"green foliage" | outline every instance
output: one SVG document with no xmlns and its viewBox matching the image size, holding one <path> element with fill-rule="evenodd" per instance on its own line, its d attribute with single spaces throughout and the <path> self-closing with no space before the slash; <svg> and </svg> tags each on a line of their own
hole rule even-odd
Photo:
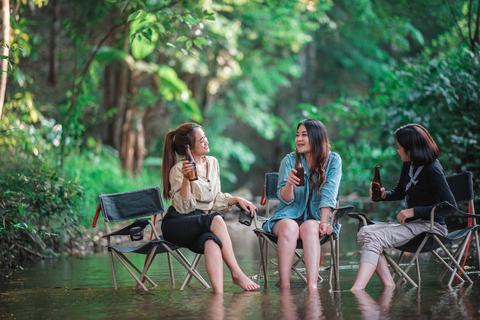
<svg viewBox="0 0 480 320">
<path fill-rule="evenodd" d="M 81 152 L 70 156 L 66 158 L 62 173 L 67 179 L 75 179 L 78 184 L 82 186 L 84 195 L 81 207 L 78 208 L 79 219 L 83 225 L 87 226 L 91 224 L 98 202 L 98 195 L 105 194 L 129 191 L 151 187 L 158 187 L 161 183 L 160 169 L 156 167 L 143 170 L 140 174 L 132 178 L 128 173 L 121 170 L 118 155 L 116 151 L 107 146 L 100 146 L 93 142 L 92 149 Z"/>
<path fill-rule="evenodd" d="M 414 59 L 410 59 L 402 66 L 395 70 L 391 77 L 387 79 L 379 85 L 376 91 L 377 99 L 377 106 L 385 112 L 387 121 L 382 122 L 380 126 L 390 128 L 413 122 L 419 123 L 425 126 L 439 146 L 441 154 L 441 161 L 447 174 L 470 170 L 478 177 L 480 173 L 480 146 L 478 142 L 480 130 L 480 66 L 472 52 L 465 48 L 460 48 L 438 57 L 427 55 Z"/>
<path fill-rule="evenodd" d="M 59 177 L 55 169 L 46 165 L 34 167 L 28 171 L 16 172 L 7 174 L 3 173 L 0 177 L 0 253 L 2 264 L 0 264 L 0 274 L 6 277 L 10 276 L 20 265 L 20 261 L 29 257 L 44 257 L 56 255 L 58 251 L 63 251 L 66 241 L 72 237 L 81 235 L 75 211 L 75 207 L 81 199 L 83 189 L 75 182 L 67 181 Z"/>
<path fill-rule="evenodd" d="M 19 127 L 3 128 L 0 138 L 0 151 L 2 155 L 0 162 L 0 259 L 0 274 L 8 277 L 20 266 L 20 262 L 27 257 L 42 257 L 51 256 L 64 249 L 64 244 L 78 233 L 78 214 L 75 210 L 82 197 L 82 189 L 75 180 L 71 181 L 66 180 L 59 175 L 55 166 L 52 166 L 48 155 L 57 136 L 52 127 L 52 123 L 43 119 L 42 123 L 37 127 L 17 120 L 14 124 Z"/>
</svg>

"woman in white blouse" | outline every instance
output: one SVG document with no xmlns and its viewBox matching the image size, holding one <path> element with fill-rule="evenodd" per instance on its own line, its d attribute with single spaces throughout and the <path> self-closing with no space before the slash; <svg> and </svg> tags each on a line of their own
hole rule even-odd
<svg viewBox="0 0 480 320">
<path fill-rule="evenodd" d="M 195 123 L 186 123 L 181 125 L 175 130 L 170 130 L 165 136 L 162 168 L 164 197 L 172 203 L 162 223 L 162 230 L 165 240 L 177 245 L 188 248 L 194 252 L 204 254 L 206 270 L 209 276 L 214 293 L 223 293 L 223 259 L 230 270 L 233 282 L 246 290 L 254 290 L 260 287 L 246 276 L 239 266 L 234 254 L 231 240 L 223 217 L 219 212 L 230 210 L 232 205 L 238 204 L 245 210 L 252 213 L 256 209 L 255 205 L 245 199 L 221 192 L 218 160 L 213 157 L 205 155 L 209 153 L 208 140 L 202 127 Z M 185 158 L 187 144 L 190 147 L 198 175 L 198 180 L 192 182 L 188 178 L 188 172 L 193 169 L 193 165 L 187 160 L 177 161 L 177 155 Z"/>
</svg>

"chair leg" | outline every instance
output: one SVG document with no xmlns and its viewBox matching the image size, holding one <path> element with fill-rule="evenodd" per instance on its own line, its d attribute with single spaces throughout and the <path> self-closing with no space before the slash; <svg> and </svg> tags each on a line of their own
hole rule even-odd
<svg viewBox="0 0 480 320">
<path fill-rule="evenodd" d="M 273 242 L 267 237 L 262 235 L 263 238 L 265 242 L 264 244 L 265 250 L 265 256 L 264 254 L 265 262 L 265 267 L 266 271 L 265 275 L 265 279 L 266 289 L 268 285 L 268 280 L 267 275 L 268 277 L 269 259 L 269 247 L 272 246 L 272 247 L 276 252 L 277 250 L 277 245 Z"/>
<path fill-rule="evenodd" d="M 268 280 L 269 264 L 269 242 L 266 240 L 269 240 L 265 238 L 263 239 L 264 243 L 265 253 L 264 255 L 265 271 L 264 277 L 265 275 L 265 280 L 266 288 L 268 287 L 268 283 L 269 279 Z"/>
<path fill-rule="evenodd" d="M 401 252 L 398 259 L 397 260 L 397 265 L 400 266 L 405 252 L 403 251 L 401 251 Z M 392 273 L 392 279 L 394 279 L 394 278 L 397 273 L 395 272 L 395 268 L 394 271 Z"/>
<path fill-rule="evenodd" d="M 137 273 L 141 274 L 142 272 L 142 270 L 141 270 L 128 259 L 124 254 L 120 252 L 116 252 L 116 255 L 122 257 L 122 259 L 128 263 Z M 146 275 L 145 274 L 145 279 L 153 286 L 158 286 Z M 143 283 L 143 280 L 142 281 Z"/>
<path fill-rule="evenodd" d="M 463 240 L 461 246 L 458 251 L 459 251 L 459 253 L 457 257 L 454 257 L 454 258 L 456 262 L 460 262 L 465 253 L 466 247 L 469 242 L 468 239 L 470 238 L 471 234 L 468 235 L 468 236 L 464 238 L 464 242 Z M 448 286 L 451 286 L 451 284 L 453 281 L 454 277 L 457 273 L 458 268 L 454 267 L 448 283 Z M 459 268 L 462 269 L 463 271 L 463 268 Z"/>
<path fill-rule="evenodd" d="M 154 254 L 150 254 L 145 264 L 143 271 L 141 271 L 140 281 L 143 283 L 147 276 L 146 275 L 155 258 L 156 254 L 155 253 L 158 246 L 159 245 L 155 245 L 151 252 Z M 153 285 L 155 287 L 157 286 L 154 282 Z M 136 289 L 140 288 L 139 287 L 137 284 Z"/>
<path fill-rule="evenodd" d="M 200 262 L 202 255 L 202 254 L 197 253 L 191 265 L 192 270 L 196 270 Z M 193 276 L 193 274 L 188 272 L 180 289 L 182 291 L 187 284 L 188 286 Z"/>
<path fill-rule="evenodd" d="M 423 248 L 428 239 L 428 237 L 424 237 L 424 238 L 422 241 L 422 242 L 415 253 L 413 258 L 410 261 L 407 267 L 405 268 L 404 273 L 407 274 L 411 267 L 413 263 L 413 262 L 417 260 L 419 254 Z M 398 286 L 403 280 L 403 277 L 402 275 L 397 283 Z M 401 274 L 403 275 L 403 273 Z"/>
<path fill-rule="evenodd" d="M 329 264 L 329 285 L 331 289 L 332 287 L 332 280 L 334 272 L 333 271 L 333 258 L 332 260 L 333 255 L 331 253 L 331 258 Z M 332 252 L 332 249 L 331 250 Z"/>
<path fill-rule="evenodd" d="M 437 279 L 438 281 L 442 281 L 447 272 L 448 271 L 453 272 L 453 270 L 451 267 L 451 266 L 453 263 L 454 262 L 450 261 L 447 263 L 442 259 L 436 251 L 432 251 L 432 254 L 438 258 L 436 259 L 441 259 L 441 263 L 442 261 L 444 265 L 445 266 L 442 272 L 438 278 Z M 456 259 L 458 258 L 459 250 L 457 249 L 454 255 L 455 260 Z"/>
<path fill-rule="evenodd" d="M 261 271 L 263 270 L 265 285 L 266 289 L 268 286 L 268 277 L 265 262 L 266 264 L 265 251 L 264 245 L 265 247 L 265 242 L 261 234 L 257 234 L 258 242 L 259 240 L 260 256 L 260 261 L 257 276 L 257 284 L 259 284 L 261 275 Z"/>
<path fill-rule="evenodd" d="M 133 272 L 124 261 L 121 257 L 121 256 L 116 253 L 118 252 L 112 251 L 113 253 L 123 265 L 136 281 L 145 291 L 149 291 L 143 283 Z"/>
<path fill-rule="evenodd" d="M 303 261 L 303 255 L 300 255 L 295 249 L 295 254 L 297 257 L 298 258 L 295 263 L 292 264 L 292 271 L 294 271 L 306 284 L 307 282 L 307 280 L 303 274 L 297 269 L 297 265 L 301 262 Z"/>
<path fill-rule="evenodd" d="M 447 271 L 449 271 L 455 274 L 455 276 L 459 281 L 464 282 L 463 278 L 460 277 L 451 267 L 451 262 L 448 263 L 444 261 L 442 257 L 435 251 L 432 251 L 432 254 L 445 266 L 444 270 L 437 280 L 440 281 L 443 279 L 444 275 Z"/>
<path fill-rule="evenodd" d="M 413 287 L 418 287 L 418 285 L 409 277 L 407 273 L 402 270 L 395 262 L 395 261 L 384 252 L 385 253 L 383 253 L 387 261 L 395 271 L 397 273 L 402 277 L 406 279 L 407 279 L 407 281 L 411 283 Z"/>
<path fill-rule="evenodd" d="M 115 273 L 114 262 L 113 255 L 112 251 L 109 251 L 110 260 L 111 264 L 111 269 L 113 278 L 114 286 L 114 287 L 115 292 L 118 288 L 117 287 L 116 275 Z"/>
<path fill-rule="evenodd" d="M 192 270 L 191 266 L 187 259 L 185 257 L 179 250 L 175 250 L 176 254 L 172 249 L 171 251 L 171 248 L 164 244 L 162 244 L 167 251 L 172 254 L 173 257 L 185 268 L 190 272 L 194 274 L 192 275 L 206 288 L 210 288 L 210 287 L 203 278 L 196 270 Z"/>
<path fill-rule="evenodd" d="M 171 255 L 168 251 L 167 253 L 167 256 L 169 267 L 170 276 L 171 280 L 171 286 L 174 287 L 175 285 L 174 275 L 173 271 Z"/>
<path fill-rule="evenodd" d="M 437 280 L 441 281 L 445 275 L 446 275 L 447 271 L 454 272 L 452 268 L 453 262 L 451 259 L 447 264 L 436 252 L 432 252 L 432 254 L 438 258 L 436 259 L 441 259 L 441 262 L 446 266 Z M 461 253 L 461 249 L 468 240 L 468 237 L 465 237 L 462 241 L 460 245 L 457 249 L 454 254 L 454 258 L 456 261 L 460 261 L 461 257 L 459 257 L 460 253 Z M 457 275 L 457 279 L 458 277 L 463 283 L 464 281 L 461 277 Z"/>
<path fill-rule="evenodd" d="M 452 255 L 447 249 L 444 245 L 435 234 L 433 236 L 435 240 L 442 248 L 453 262 L 454 263 L 456 268 L 462 273 L 468 282 L 473 283 L 473 282 L 467 274 L 461 267 Z"/>
<path fill-rule="evenodd" d="M 186 266 L 187 272 L 187 277 L 182 284 L 180 290 L 184 290 L 185 285 L 186 287 L 188 275 L 192 275 L 193 276 L 206 288 L 210 288 L 210 287 L 199 273 L 194 266 L 193 261 L 191 264 L 186 257 L 178 250 L 176 250 L 177 253 L 183 261 L 185 268 Z"/>
<path fill-rule="evenodd" d="M 335 290 L 340 290 L 340 286 L 339 267 L 339 256 L 340 258 L 339 249 L 339 235 L 337 235 L 337 239 L 332 241 L 335 243 L 335 259 L 332 258 L 333 262 L 334 260 L 335 272 Z"/>
<path fill-rule="evenodd" d="M 477 229 L 473 231 L 474 236 L 476 241 L 476 247 L 477 263 L 477 270 L 480 270 L 480 245 L 479 234 L 479 230 Z"/>
<path fill-rule="evenodd" d="M 416 264 L 417 280 L 418 285 L 422 284 L 421 283 L 421 279 L 420 268 L 418 256 L 417 257 L 415 262 Z"/>
<path fill-rule="evenodd" d="M 331 248 L 330 270 L 329 275 L 329 284 L 331 288 L 332 286 L 332 278 L 334 277 L 335 279 L 334 290 L 340 290 L 339 277 L 339 254 L 338 239 L 334 241 L 333 237 L 330 237 L 329 241 Z"/>
</svg>

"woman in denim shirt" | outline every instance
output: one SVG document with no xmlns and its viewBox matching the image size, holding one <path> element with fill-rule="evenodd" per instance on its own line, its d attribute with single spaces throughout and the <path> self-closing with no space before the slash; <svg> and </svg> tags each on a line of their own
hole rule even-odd
<svg viewBox="0 0 480 320">
<path fill-rule="evenodd" d="M 321 121 L 308 119 L 300 122 L 297 128 L 295 143 L 304 167 L 309 169 L 305 171 L 305 186 L 298 186 L 300 180 L 296 175 L 294 167 L 296 157 L 294 152 L 289 154 L 281 161 L 277 194 L 280 202 L 272 217 L 263 227 L 267 231 L 272 232 L 278 236 L 277 247 L 280 288 L 290 288 L 290 276 L 297 240 L 302 239 L 306 270 L 307 287 L 314 290 L 317 286 L 321 247 L 319 237 L 334 232 L 333 228 L 329 223 L 331 210 L 335 207 L 341 176 L 341 159 L 338 154 L 331 152 L 326 129 Z"/>
</svg>

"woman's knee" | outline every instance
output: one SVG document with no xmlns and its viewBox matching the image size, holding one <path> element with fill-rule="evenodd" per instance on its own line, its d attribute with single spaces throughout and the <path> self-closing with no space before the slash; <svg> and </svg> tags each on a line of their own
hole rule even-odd
<svg viewBox="0 0 480 320">
<path fill-rule="evenodd" d="M 302 239 L 306 237 L 319 237 L 319 222 L 316 220 L 307 220 L 299 227 L 300 235 Z"/>
<path fill-rule="evenodd" d="M 299 236 L 299 229 L 298 225 L 294 220 L 290 219 L 284 219 L 276 223 L 275 230 L 274 230 L 276 235 L 280 238 L 282 238 L 288 240 L 297 240 Z"/>
<path fill-rule="evenodd" d="M 357 234 L 357 241 L 360 247 L 361 246 L 364 244 L 364 243 L 372 240 L 372 235 L 373 237 L 375 233 L 369 228 L 367 227 L 361 227 Z"/>
<path fill-rule="evenodd" d="M 217 215 L 213 217 L 211 225 L 211 228 L 226 228 L 226 225 L 224 220 L 222 216 L 221 215 Z"/>
<path fill-rule="evenodd" d="M 362 250 L 363 251 L 369 251 L 373 252 L 379 256 L 385 247 L 384 241 L 382 238 L 382 234 L 374 230 L 362 230 L 362 228 L 357 235 L 358 243 Z"/>
</svg>

